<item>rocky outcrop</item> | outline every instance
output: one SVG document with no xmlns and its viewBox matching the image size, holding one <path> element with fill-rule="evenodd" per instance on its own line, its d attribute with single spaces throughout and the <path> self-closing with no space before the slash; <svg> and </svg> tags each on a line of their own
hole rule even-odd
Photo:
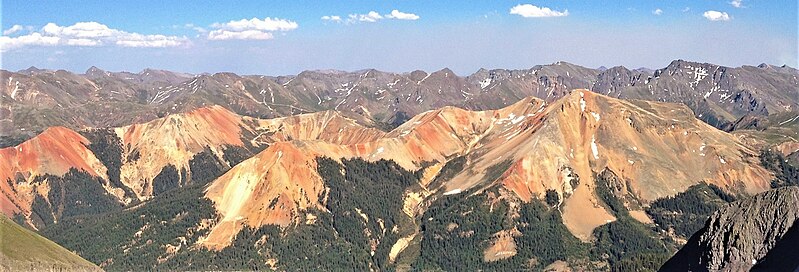
<svg viewBox="0 0 799 272">
<path fill-rule="evenodd" d="M 793 271 L 799 268 L 799 254 L 795 250 L 799 237 L 799 187 L 784 187 L 759 194 L 749 199 L 736 202 L 720 210 L 710 217 L 704 228 L 695 234 L 683 248 L 662 267 L 660 271 L 741 271 L 762 269 L 772 271 Z"/>
</svg>

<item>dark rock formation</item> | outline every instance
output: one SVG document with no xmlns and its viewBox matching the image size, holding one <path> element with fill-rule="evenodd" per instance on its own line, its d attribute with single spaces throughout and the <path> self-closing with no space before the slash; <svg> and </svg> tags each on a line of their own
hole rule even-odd
<svg viewBox="0 0 799 272">
<path fill-rule="evenodd" d="M 712 215 L 706 223 L 705 227 L 692 236 L 686 245 L 659 270 L 664 271 L 745 271 L 749 270 L 792 271 L 799 269 L 799 251 L 795 250 L 799 242 L 799 192 L 799 187 L 790 186 L 761 193 L 749 199 L 736 202 Z"/>
</svg>

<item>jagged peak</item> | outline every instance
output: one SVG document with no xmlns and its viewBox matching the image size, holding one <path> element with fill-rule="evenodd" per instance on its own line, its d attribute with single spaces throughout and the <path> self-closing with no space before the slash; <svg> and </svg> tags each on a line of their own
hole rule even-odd
<svg viewBox="0 0 799 272">
<path fill-rule="evenodd" d="M 137 74 L 144 75 L 148 73 L 170 73 L 170 71 L 154 69 L 150 68 L 146 68 L 144 69 Z"/>
<path fill-rule="evenodd" d="M 665 69 L 676 69 L 681 68 L 686 66 L 699 67 L 703 67 L 716 66 L 721 67 L 721 66 L 710 63 L 704 62 L 691 61 L 680 59 L 676 59 L 678 60 L 673 60 Z"/>
<path fill-rule="evenodd" d="M 614 66 L 605 70 L 603 73 L 606 73 L 620 71 L 627 71 L 627 72 L 631 71 L 631 70 L 622 65 L 618 65 L 620 66 Z"/>
<path fill-rule="evenodd" d="M 92 73 L 103 72 L 103 73 L 106 71 L 95 66 L 92 66 L 86 70 L 86 74 Z"/>
<path fill-rule="evenodd" d="M 546 66 L 550 66 L 548 67 L 557 66 L 563 66 L 575 69 L 591 69 L 586 67 L 569 62 L 565 61 L 557 61 L 557 62 L 547 65 L 543 65 Z"/>
<path fill-rule="evenodd" d="M 336 69 L 319 69 L 315 70 L 307 70 L 300 73 L 301 74 L 309 74 L 311 73 L 316 74 L 333 75 L 346 74 L 349 72 L 345 71 Z"/>
<path fill-rule="evenodd" d="M 30 66 L 29 68 L 22 70 L 17 71 L 17 73 L 31 75 L 44 72 L 48 72 L 50 70 L 45 69 L 41 69 L 34 66 Z"/>
<path fill-rule="evenodd" d="M 213 74 L 209 77 L 216 78 L 239 78 L 242 77 L 237 74 L 232 72 L 218 72 Z"/>
<path fill-rule="evenodd" d="M 452 76 L 453 77 L 457 77 L 457 74 L 453 72 L 450 68 L 446 68 L 446 67 L 435 72 L 431 73 L 431 77 L 433 75 L 442 75 L 446 77 Z"/>
<path fill-rule="evenodd" d="M 412 80 L 413 81 L 420 81 L 429 75 L 428 74 L 428 73 L 422 70 L 415 70 L 407 74 L 408 78 Z"/>
</svg>

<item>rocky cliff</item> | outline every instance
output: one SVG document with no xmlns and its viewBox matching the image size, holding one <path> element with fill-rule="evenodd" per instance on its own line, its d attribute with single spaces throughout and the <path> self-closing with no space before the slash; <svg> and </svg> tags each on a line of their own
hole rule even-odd
<svg viewBox="0 0 799 272">
<path fill-rule="evenodd" d="M 748 270 L 793 271 L 799 268 L 799 254 L 794 250 L 799 240 L 799 191 L 799 187 L 792 186 L 772 190 L 756 195 L 749 199 L 740 201 L 720 210 L 709 218 L 704 228 L 692 236 L 686 245 L 662 267 L 660 271 L 744 271 Z"/>
</svg>

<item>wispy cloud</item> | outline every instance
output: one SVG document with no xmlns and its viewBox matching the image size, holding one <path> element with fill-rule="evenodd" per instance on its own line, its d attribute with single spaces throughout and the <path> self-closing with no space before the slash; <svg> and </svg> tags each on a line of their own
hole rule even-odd
<svg viewBox="0 0 799 272">
<path fill-rule="evenodd" d="M 733 1 L 729 2 L 732 6 L 736 8 L 740 8 L 744 7 L 743 4 L 743 0 L 731 0 Z"/>
<path fill-rule="evenodd" d="M 659 9 L 655 9 L 652 13 L 655 15 L 661 15 L 663 12 L 663 10 L 658 8 Z"/>
<path fill-rule="evenodd" d="M 520 4 L 515 6 L 510 9 L 510 14 L 515 14 L 527 18 L 557 17 L 568 16 L 569 14 L 568 10 L 560 11 L 553 10 L 547 7 L 540 7 L 529 4 Z"/>
<path fill-rule="evenodd" d="M 60 26 L 54 23 L 48 23 L 38 31 L 33 31 L 27 34 L 12 37 L 8 36 L 18 32 L 25 28 L 16 27 L 16 25 L 4 32 L 4 36 L 0 37 L 0 50 L 5 51 L 31 46 L 94 46 L 115 45 L 125 47 L 174 47 L 188 44 L 189 40 L 185 37 L 161 35 L 149 35 L 127 32 L 122 30 L 111 28 L 103 24 L 96 22 L 79 22 L 69 26 Z"/>
<path fill-rule="evenodd" d="M 329 16 L 325 15 L 327 16 L 322 16 L 321 19 L 325 21 L 335 22 L 338 23 L 342 22 L 342 21 L 341 17 L 336 15 Z"/>
<path fill-rule="evenodd" d="M 205 28 L 197 26 L 191 23 L 187 23 L 182 27 L 194 30 L 200 33 L 204 33 L 209 32 Z"/>
<path fill-rule="evenodd" d="M 362 14 L 356 13 L 352 14 L 348 14 L 344 20 L 341 16 L 335 15 L 329 15 L 323 16 L 320 18 L 324 21 L 339 23 L 353 24 L 358 23 L 375 23 L 382 20 L 392 19 L 397 20 L 417 20 L 421 17 L 413 13 L 404 12 L 394 9 L 390 13 L 386 14 L 381 14 L 376 11 L 370 11 L 367 13 Z"/>
<path fill-rule="evenodd" d="M 366 14 L 350 14 L 349 16 L 349 20 L 347 21 L 354 22 L 376 22 L 379 20 L 383 19 L 383 16 L 378 13 L 374 11 L 371 11 Z"/>
<path fill-rule="evenodd" d="M 682 12 L 686 13 L 684 12 L 689 12 L 691 10 L 690 7 L 684 7 L 686 8 L 682 9 Z"/>
<path fill-rule="evenodd" d="M 727 21 L 731 20 L 731 17 L 725 12 L 715 11 L 713 10 L 709 10 L 703 13 L 703 17 L 711 21 Z"/>
<path fill-rule="evenodd" d="M 26 27 L 19 25 L 13 25 L 12 27 L 3 31 L 3 35 L 10 35 L 21 31 L 26 29 Z"/>
</svg>

